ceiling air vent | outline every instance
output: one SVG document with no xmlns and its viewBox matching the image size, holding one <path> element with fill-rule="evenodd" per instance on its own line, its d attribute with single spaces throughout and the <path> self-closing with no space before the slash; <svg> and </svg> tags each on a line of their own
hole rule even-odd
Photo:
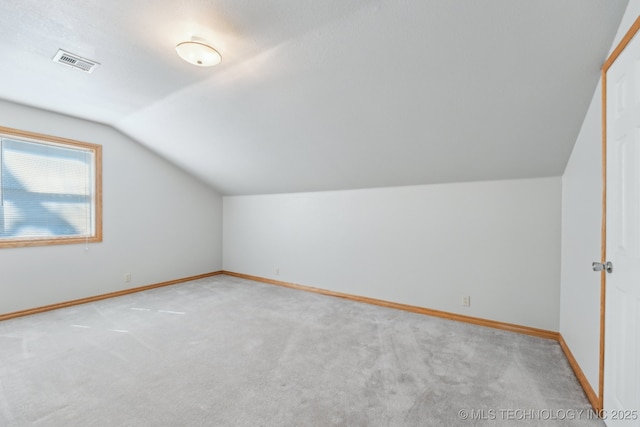
<svg viewBox="0 0 640 427">
<path fill-rule="evenodd" d="M 96 62 L 79 56 L 65 51 L 60 48 L 53 59 L 54 62 L 60 63 L 82 71 L 88 73 L 92 73 L 95 69 L 100 64 Z"/>
</svg>

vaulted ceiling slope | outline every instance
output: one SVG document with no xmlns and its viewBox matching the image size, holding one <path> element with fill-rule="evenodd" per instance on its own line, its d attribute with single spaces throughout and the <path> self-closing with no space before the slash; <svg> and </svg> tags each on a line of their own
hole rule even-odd
<svg viewBox="0 0 640 427">
<path fill-rule="evenodd" d="M 111 125 L 201 178 L 224 194 L 251 194 L 343 189 L 562 175 L 598 79 L 599 71 L 609 49 L 628 0 L 72 0 L 2 0 L 0 8 L 0 98 Z M 223 54 L 220 66 L 200 69 L 184 62 L 175 54 L 175 45 L 195 35 L 207 39 Z M 59 47 L 102 64 L 90 75 L 51 61 Z"/>
</svg>

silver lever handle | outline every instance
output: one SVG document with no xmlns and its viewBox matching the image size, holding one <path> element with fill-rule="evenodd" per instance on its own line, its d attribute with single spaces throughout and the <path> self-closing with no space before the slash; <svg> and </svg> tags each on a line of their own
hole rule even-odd
<svg viewBox="0 0 640 427">
<path fill-rule="evenodd" d="M 612 262 L 608 261 L 605 263 L 594 262 L 593 261 L 592 266 L 593 271 L 599 272 L 604 270 L 608 272 L 608 273 L 612 273 L 613 267 Z"/>
</svg>

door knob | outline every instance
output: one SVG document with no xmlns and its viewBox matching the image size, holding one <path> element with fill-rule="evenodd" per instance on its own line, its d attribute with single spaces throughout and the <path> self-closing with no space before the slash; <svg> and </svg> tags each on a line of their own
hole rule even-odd
<svg viewBox="0 0 640 427">
<path fill-rule="evenodd" d="M 592 263 L 592 267 L 593 271 L 599 272 L 604 270 L 608 272 L 608 273 L 612 273 L 613 267 L 612 262 L 608 261 L 604 263 L 594 262 Z"/>
</svg>

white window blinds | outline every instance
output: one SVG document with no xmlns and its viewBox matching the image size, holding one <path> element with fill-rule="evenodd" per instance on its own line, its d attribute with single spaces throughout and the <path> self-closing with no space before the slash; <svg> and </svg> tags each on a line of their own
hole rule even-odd
<svg viewBox="0 0 640 427">
<path fill-rule="evenodd" d="M 0 137 L 0 240 L 30 239 L 64 237 L 88 237 L 93 235 L 95 227 L 95 196 L 94 192 L 95 154 L 93 150 L 81 147 L 54 143 L 45 143 L 4 137 Z"/>
</svg>

